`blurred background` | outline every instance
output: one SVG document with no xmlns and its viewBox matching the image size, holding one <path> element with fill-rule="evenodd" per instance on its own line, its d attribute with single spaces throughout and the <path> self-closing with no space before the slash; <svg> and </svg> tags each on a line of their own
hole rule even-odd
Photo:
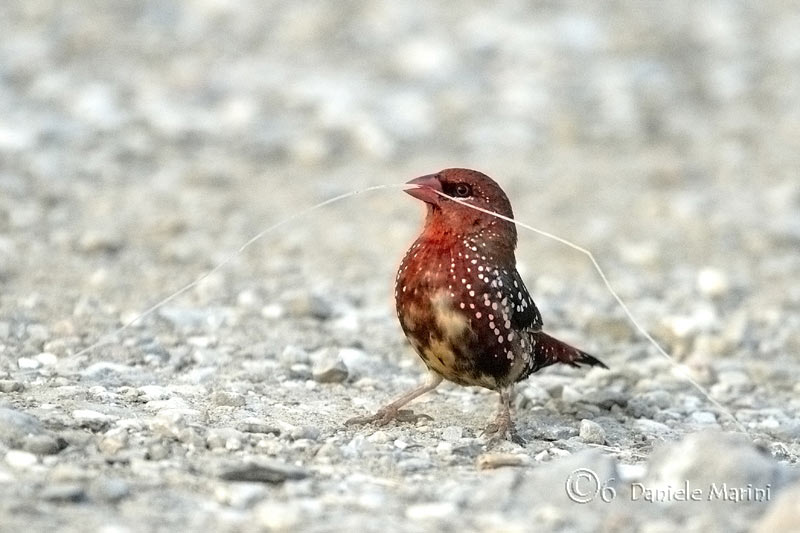
<svg viewBox="0 0 800 533">
<path fill-rule="evenodd" d="M 96 294 L 113 310 L 135 310 L 202 272 L 263 227 L 329 196 L 371 185 L 396 183 L 449 166 L 476 167 L 497 179 L 511 196 L 518 218 L 591 248 L 627 297 L 664 299 L 671 290 L 687 305 L 675 312 L 691 315 L 696 275 L 702 270 L 736 302 L 747 297 L 755 311 L 782 317 L 798 300 L 796 249 L 800 238 L 800 104 L 800 13 L 787 3 L 703 2 L 500 2 L 488 9 L 478 2 L 405 4 L 390 2 L 56 1 L 5 1 L 0 9 L 0 273 L 6 297 L 37 294 L 67 311 Z M 237 284 L 276 294 L 280 285 L 318 285 L 324 291 L 365 281 L 388 308 L 393 270 L 420 222 L 419 207 L 397 191 L 383 191 L 326 208 L 266 238 L 239 264 L 224 272 L 217 296 L 238 294 Z M 526 233 L 519 257 L 526 274 L 553 278 L 538 290 L 579 285 L 607 302 L 585 257 Z"/>
</svg>

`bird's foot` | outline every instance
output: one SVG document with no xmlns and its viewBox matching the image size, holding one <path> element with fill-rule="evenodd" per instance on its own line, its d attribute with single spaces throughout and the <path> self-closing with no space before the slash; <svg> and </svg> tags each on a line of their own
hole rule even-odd
<svg viewBox="0 0 800 533">
<path fill-rule="evenodd" d="M 415 414 L 412 410 L 399 409 L 389 406 L 377 410 L 377 412 L 371 415 L 350 418 L 344 423 L 347 425 L 360 425 L 374 423 L 379 426 L 383 426 L 394 420 L 401 422 L 409 422 L 414 423 L 422 419 L 434 420 L 432 417 L 426 414 Z"/>
<path fill-rule="evenodd" d="M 485 435 L 490 436 L 489 443 L 491 445 L 497 444 L 499 441 L 508 440 L 523 447 L 527 443 L 518 433 L 513 422 L 508 414 L 501 412 L 492 422 L 488 424 L 483 433 Z"/>
</svg>

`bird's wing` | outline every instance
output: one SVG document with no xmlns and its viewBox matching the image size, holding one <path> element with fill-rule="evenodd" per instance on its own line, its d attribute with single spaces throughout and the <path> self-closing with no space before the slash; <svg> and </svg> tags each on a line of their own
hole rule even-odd
<svg viewBox="0 0 800 533">
<path fill-rule="evenodd" d="M 528 330 L 537 331 L 541 330 L 543 323 L 541 315 L 517 270 L 513 269 L 507 276 L 508 279 L 504 283 L 510 305 L 511 315 L 511 322 L 514 328 L 518 330 Z"/>
</svg>

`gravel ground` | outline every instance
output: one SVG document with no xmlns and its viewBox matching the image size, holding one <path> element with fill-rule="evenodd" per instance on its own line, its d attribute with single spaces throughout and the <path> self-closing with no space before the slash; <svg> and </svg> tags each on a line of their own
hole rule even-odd
<svg viewBox="0 0 800 533">
<path fill-rule="evenodd" d="M 369 531 L 779 531 L 798 526 L 800 438 L 800 284 L 800 39 L 798 10 L 782 2 L 501 2 L 486 10 L 479 2 L 406 4 L 391 2 L 87 2 L 10 0 L 0 6 L 0 489 L 0 530 L 5 531 Z M 528 444 L 488 446 L 481 432 L 496 405 L 495 393 L 446 385 L 412 405 L 433 419 L 375 427 L 344 427 L 344 420 L 372 410 L 419 381 L 422 370 L 396 323 L 391 299 L 394 269 L 421 222 L 420 206 L 396 189 L 368 192 L 311 213 L 268 235 L 199 285 L 92 351 L 80 351 L 212 267 L 261 229 L 319 201 L 366 186 L 396 183 L 449 166 L 475 167 L 495 177 L 510 195 L 518 218 L 590 248 L 636 316 L 681 365 L 674 368 L 634 331 L 583 255 L 528 232 L 521 233 L 519 264 L 551 332 L 584 347 L 610 365 L 611 371 L 547 368 L 517 389 L 517 426 Z M 681 377 L 682 367 L 738 418 L 750 437 Z"/>
</svg>

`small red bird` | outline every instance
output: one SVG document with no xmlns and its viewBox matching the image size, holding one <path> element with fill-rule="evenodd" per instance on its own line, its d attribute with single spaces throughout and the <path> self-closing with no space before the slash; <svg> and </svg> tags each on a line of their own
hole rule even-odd
<svg viewBox="0 0 800 533">
<path fill-rule="evenodd" d="M 544 333 L 541 316 L 516 269 L 515 251 L 517 238 L 515 224 L 463 205 L 442 194 L 513 219 L 511 205 L 505 193 L 495 181 L 480 172 L 467 169 L 447 169 L 407 182 L 415 187 L 405 192 L 427 204 L 427 213 L 422 233 L 408 250 L 397 272 L 395 292 L 397 314 L 404 333 L 430 371 L 427 382 L 380 409 L 375 415 L 350 419 L 347 424 L 377 422 L 380 426 L 397 417 L 400 408 L 415 398 L 435 388 L 445 379 L 464 386 L 480 386 L 500 392 L 501 409 L 485 432 L 520 442 L 512 421 L 510 408 L 513 385 L 542 368 L 556 363 L 608 367 L 594 357 Z"/>
</svg>

